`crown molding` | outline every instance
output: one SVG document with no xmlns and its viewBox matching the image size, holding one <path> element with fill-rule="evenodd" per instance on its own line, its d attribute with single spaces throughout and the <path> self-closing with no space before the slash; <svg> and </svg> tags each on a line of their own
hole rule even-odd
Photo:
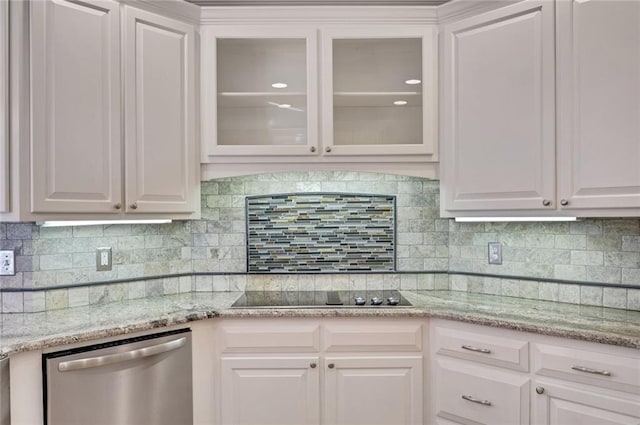
<svg viewBox="0 0 640 425">
<path fill-rule="evenodd" d="M 202 24 L 232 25 L 243 24 L 303 24 L 308 23 L 323 24 L 365 23 L 376 24 L 437 24 L 437 8 L 433 6 L 262 6 L 256 7 L 240 6 L 232 7 L 202 7 L 200 20 Z"/>
<path fill-rule="evenodd" d="M 475 15 L 520 2 L 521 0 L 452 0 L 437 7 L 437 17 L 438 23 L 445 24 L 454 20 L 458 20 L 471 15 Z"/>
<path fill-rule="evenodd" d="M 226 7 L 249 6 L 437 6 L 452 0 L 185 0 L 191 3 L 204 7 Z"/>
<path fill-rule="evenodd" d="M 116 0 L 123 4 L 132 6 L 138 8 L 144 9 L 150 12 L 160 13 L 160 14 L 180 20 L 196 24 L 200 23 L 201 6 L 182 0 Z"/>
</svg>

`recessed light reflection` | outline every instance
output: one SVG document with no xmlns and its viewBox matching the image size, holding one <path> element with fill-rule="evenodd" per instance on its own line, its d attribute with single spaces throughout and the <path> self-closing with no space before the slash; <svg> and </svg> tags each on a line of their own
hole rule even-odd
<svg viewBox="0 0 640 425">
<path fill-rule="evenodd" d="M 412 85 L 416 85 L 421 83 L 421 80 L 417 79 L 410 79 L 405 81 L 405 84 Z"/>
<path fill-rule="evenodd" d="M 285 109 L 293 111 L 304 112 L 304 109 L 300 109 L 292 106 L 292 105 L 284 103 L 282 104 L 274 102 L 269 101 L 268 104 L 282 109 Z"/>
<path fill-rule="evenodd" d="M 399 100 L 398 101 L 394 101 L 393 104 L 398 106 L 402 106 L 407 105 L 408 102 L 407 101 Z"/>
<path fill-rule="evenodd" d="M 273 88 L 280 89 L 288 87 L 289 86 L 285 83 L 276 82 L 278 83 L 274 83 L 271 85 Z"/>
</svg>

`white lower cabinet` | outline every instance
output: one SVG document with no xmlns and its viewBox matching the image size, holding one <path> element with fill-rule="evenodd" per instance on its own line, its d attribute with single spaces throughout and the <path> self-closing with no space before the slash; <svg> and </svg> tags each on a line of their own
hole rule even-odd
<svg viewBox="0 0 640 425">
<path fill-rule="evenodd" d="M 393 356 L 389 357 L 325 357 L 324 423 L 340 425 L 387 425 L 418 424 L 422 422 L 422 370 L 423 356 Z"/>
<path fill-rule="evenodd" d="M 490 425 L 512 425 L 529 423 L 529 379 L 527 375 L 475 364 L 470 362 L 438 357 L 434 373 L 434 379 L 444 385 L 434 392 L 435 401 L 434 409 L 437 416 L 452 419 L 464 419 Z"/>
<path fill-rule="evenodd" d="M 320 424 L 320 404 L 318 356 L 294 357 L 277 356 L 279 357 L 243 357 L 239 358 L 225 357 L 221 359 L 221 371 L 222 423 L 240 425 L 250 424 L 297 425 Z"/>
<path fill-rule="evenodd" d="M 217 357 L 215 364 L 220 378 L 217 383 L 218 415 L 220 424 L 291 425 L 313 424 L 414 425 L 424 424 L 424 359 L 422 342 L 426 335 L 424 321 L 420 320 L 354 319 L 324 319 L 222 320 L 216 325 Z M 398 330 L 399 339 L 389 339 L 391 330 Z M 347 342 L 347 335 L 364 335 L 352 338 Z"/>
<path fill-rule="evenodd" d="M 638 425 L 640 421 L 640 350 L 613 346 L 443 320 L 430 320 L 430 349 L 432 409 L 428 423 L 441 425 L 464 424 L 510 425 L 521 424 L 550 425 Z"/>
<path fill-rule="evenodd" d="M 540 425 L 637 425 L 640 421 L 640 401 L 638 397 L 627 394 L 579 384 L 569 384 L 559 381 L 539 380 L 534 382 L 535 388 L 533 406 L 534 423 Z"/>
</svg>

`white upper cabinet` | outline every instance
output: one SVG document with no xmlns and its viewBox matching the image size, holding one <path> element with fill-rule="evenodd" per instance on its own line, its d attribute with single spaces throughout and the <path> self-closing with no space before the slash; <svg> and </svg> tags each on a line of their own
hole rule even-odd
<svg viewBox="0 0 640 425">
<path fill-rule="evenodd" d="M 635 208 L 640 213 L 640 204 L 640 2 L 624 0 L 566 0 L 557 2 L 558 81 L 558 197 L 567 202 L 565 209 Z"/>
<path fill-rule="evenodd" d="M 124 7 L 125 77 L 125 146 L 126 206 L 127 210 L 141 213 L 157 211 L 183 213 L 195 212 L 195 199 L 199 182 L 196 177 L 195 108 L 194 96 L 195 74 L 194 44 L 195 32 L 191 25 L 129 7 Z"/>
<path fill-rule="evenodd" d="M 193 218 L 199 214 L 199 165 L 196 139 L 195 68 L 195 28 L 193 24 L 128 6 L 113 0 L 44 0 L 11 3 L 11 98 L 12 212 L 0 214 L 0 219 L 20 221 L 118 219 L 134 214 L 141 218 Z M 4 197 L 0 189 L 0 212 Z M 175 8 L 166 13 L 173 17 Z M 0 177 L 7 173 L 2 166 Z"/>
<path fill-rule="evenodd" d="M 8 2 L 0 2 L 0 212 L 5 212 L 9 211 L 10 204 L 9 197 L 9 99 L 8 93 L 9 87 L 9 30 Z"/>
<path fill-rule="evenodd" d="M 436 36 L 432 28 L 427 27 L 416 29 L 394 28 L 376 28 L 354 29 L 329 29 L 322 31 L 323 113 L 323 140 L 324 152 L 333 155 L 384 155 L 415 154 L 434 155 L 437 143 L 437 126 L 435 121 L 437 104 L 437 89 L 435 48 Z"/>
<path fill-rule="evenodd" d="M 511 210 L 540 210 L 554 207 L 555 192 L 554 75 L 553 3 L 541 0 L 528 0 L 517 4 L 457 22 L 446 27 L 443 34 L 444 50 L 444 77 L 442 163 L 442 180 L 443 210 L 454 211 Z"/>
<path fill-rule="evenodd" d="M 203 179 L 262 172 L 316 170 L 338 170 L 386 172 L 436 178 L 437 174 L 437 32 L 435 8 L 414 8 L 410 7 L 381 9 L 364 7 L 270 7 L 253 10 L 234 8 L 203 8 L 201 32 L 201 111 Z"/>
<path fill-rule="evenodd" d="M 31 149 L 32 170 L 31 175 L 32 213 L 87 212 L 113 212 L 116 204 L 121 203 L 121 173 L 120 56 L 119 34 L 120 26 L 119 4 L 111 0 L 84 2 L 59 0 L 31 2 L 31 64 L 32 68 L 31 91 L 32 118 Z"/>
<path fill-rule="evenodd" d="M 202 124 L 205 155 L 310 155 L 317 151 L 317 40 L 316 31 L 312 29 L 293 29 L 206 27 L 203 30 L 203 62 L 205 70 L 202 75 L 203 102 L 205 111 L 209 111 Z"/>
<path fill-rule="evenodd" d="M 442 163 L 442 214 L 448 216 L 545 215 L 591 217 L 640 216 L 640 2 L 623 0 L 568 0 L 556 1 L 526 0 L 520 3 L 445 26 L 444 34 L 444 77 Z"/>
</svg>

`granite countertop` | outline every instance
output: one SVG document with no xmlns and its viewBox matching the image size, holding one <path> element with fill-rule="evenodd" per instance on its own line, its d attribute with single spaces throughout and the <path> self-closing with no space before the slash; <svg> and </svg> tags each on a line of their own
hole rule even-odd
<svg viewBox="0 0 640 425">
<path fill-rule="evenodd" d="M 452 291 L 400 291 L 414 306 L 407 308 L 292 308 L 230 309 L 233 302 L 241 296 L 240 292 L 193 293 L 140 299 L 95 306 L 81 307 L 38 313 L 0 314 L 0 355 L 5 356 L 10 354 L 93 340 L 216 317 L 232 318 L 259 317 L 434 317 L 562 337 L 635 348 L 640 348 L 640 312 L 523 299 Z"/>
</svg>

